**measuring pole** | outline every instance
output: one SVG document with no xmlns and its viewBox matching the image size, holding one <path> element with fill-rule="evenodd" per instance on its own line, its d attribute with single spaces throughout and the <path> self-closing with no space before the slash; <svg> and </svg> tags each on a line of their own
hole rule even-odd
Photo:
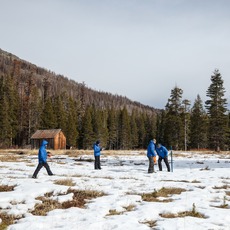
<svg viewBox="0 0 230 230">
<path fill-rule="evenodd" d="M 171 172 L 173 172 L 173 162 L 172 149 L 172 145 L 170 148 L 171 150 L 171 154 L 170 152 L 171 158 Z"/>
</svg>

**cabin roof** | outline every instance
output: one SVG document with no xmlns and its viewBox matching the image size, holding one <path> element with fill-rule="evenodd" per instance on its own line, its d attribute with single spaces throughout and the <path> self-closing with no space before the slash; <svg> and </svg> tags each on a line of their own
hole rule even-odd
<svg viewBox="0 0 230 230">
<path fill-rule="evenodd" d="M 55 137 L 55 136 L 61 132 L 61 129 L 48 129 L 46 130 L 37 130 L 31 137 L 31 139 L 51 139 Z"/>
</svg>

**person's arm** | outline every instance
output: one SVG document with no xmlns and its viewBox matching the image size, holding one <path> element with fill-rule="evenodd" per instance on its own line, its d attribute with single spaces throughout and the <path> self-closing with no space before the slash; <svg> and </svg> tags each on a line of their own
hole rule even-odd
<svg viewBox="0 0 230 230">
<path fill-rule="evenodd" d="M 153 157 L 155 157 L 157 152 L 155 147 L 155 143 L 154 145 L 153 143 L 152 150 Z"/>
<path fill-rule="evenodd" d="M 168 151 L 164 146 L 164 149 L 165 157 L 168 157 Z"/>
<path fill-rule="evenodd" d="M 159 156 L 158 150 L 159 149 L 155 148 L 157 155 Z"/>
<path fill-rule="evenodd" d="M 42 162 L 46 163 L 47 159 L 47 153 L 45 148 L 43 148 L 39 151 L 41 151 L 41 158 Z"/>
<path fill-rule="evenodd" d="M 100 148 L 99 146 L 95 145 L 94 148 L 95 153 L 99 153 L 101 149 Z"/>
</svg>

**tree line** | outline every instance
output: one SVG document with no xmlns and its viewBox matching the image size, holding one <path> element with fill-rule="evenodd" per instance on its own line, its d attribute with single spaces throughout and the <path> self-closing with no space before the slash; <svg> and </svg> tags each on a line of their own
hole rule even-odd
<svg viewBox="0 0 230 230">
<path fill-rule="evenodd" d="M 211 83 L 206 92 L 206 96 L 208 97 L 204 105 L 198 93 L 192 108 L 190 101 L 186 99 L 182 100 L 183 90 L 178 87 L 176 87 L 172 90 L 164 111 L 157 117 L 157 137 L 158 141 L 162 141 L 169 147 L 170 145 L 174 149 L 181 149 L 185 150 L 190 149 L 211 149 L 216 151 L 223 150 L 229 150 L 230 144 L 230 114 L 227 108 L 227 100 L 225 97 L 225 93 L 224 82 L 218 69 L 216 69 L 211 76 Z"/>
<path fill-rule="evenodd" d="M 100 139 L 103 146 L 108 149 L 141 149 L 146 148 L 150 139 L 155 138 L 167 147 L 178 150 L 201 149 L 229 150 L 230 141 L 229 112 L 227 108 L 227 100 L 224 96 L 225 91 L 222 77 L 219 70 L 215 70 L 211 78 L 211 83 L 206 92 L 209 99 L 204 104 L 198 94 L 192 107 L 190 100 L 182 99 L 183 90 L 178 87 L 173 88 L 164 110 L 157 109 L 134 102 L 125 97 L 97 91 L 90 89 L 83 83 L 78 83 L 65 77 L 36 66 L 20 59 L 15 56 L 4 51 L 0 50 L 0 148 L 8 148 L 14 146 L 25 147 L 30 145 L 30 136 L 38 129 L 61 129 L 66 136 L 68 145 L 81 149 L 91 149 L 93 141 Z"/>
<path fill-rule="evenodd" d="M 67 140 L 67 145 L 81 149 L 91 149 L 94 141 L 100 139 L 102 144 L 109 149 L 125 149 L 144 148 L 155 132 L 156 115 L 159 110 L 146 106 L 122 96 L 96 91 L 89 88 L 83 83 L 77 83 L 65 77 L 38 67 L 4 51 L 0 50 L 0 137 L 0 148 L 8 148 L 12 146 L 25 147 L 30 145 L 30 138 L 35 131 L 39 129 L 61 129 L 65 135 Z"/>
<path fill-rule="evenodd" d="M 112 106 L 104 108 L 94 105 L 96 104 L 85 105 L 83 101 L 76 101 L 70 96 L 63 94 L 56 96 L 40 96 L 37 87 L 34 88 L 30 77 L 23 88 L 18 87 L 11 76 L 0 77 L 0 144 L 2 148 L 14 146 L 25 146 L 30 144 L 30 136 L 38 129 L 62 129 L 67 139 L 67 144 L 74 147 L 86 149 L 92 148 L 92 144 L 95 140 L 100 139 L 104 146 L 109 149 L 123 149 L 144 148 L 149 139 L 155 134 L 156 113 L 141 112 L 136 109 L 129 112 L 126 106 L 117 110 Z M 85 100 L 83 95 L 82 100 Z"/>
</svg>

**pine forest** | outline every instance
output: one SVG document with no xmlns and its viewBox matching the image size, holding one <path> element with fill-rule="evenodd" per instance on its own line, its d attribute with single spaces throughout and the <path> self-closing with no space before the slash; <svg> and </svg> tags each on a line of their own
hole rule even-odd
<svg viewBox="0 0 230 230">
<path fill-rule="evenodd" d="M 198 94 L 193 104 L 187 99 L 183 99 L 183 90 L 177 87 L 172 89 L 164 110 L 153 108 L 131 100 L 123 96 L 92 90 L 83 83 L 78 83 L 66 77 L 37 66 L 21 59 L 14 55 L 0 49 L 0 148 L 29 148 L 31 135 L 38 129 L 61 129 L 66 137 L 67 145 L 77 149 L 91 149 L 94 142 L 99 139 L 104 147 L 109 150 L 145 149 L 151 139 L 155 138 L 167 147 L 177 150 L 210 149 L 217 151 L 229 150 L 230 144 L 230 115 L 227 104 L 223 79 L 219 70 L 215 69 L 210 79 L 210 84 L 207 88 L 206 94 L 209 100 L 203 102 Z"/>
</svg>

